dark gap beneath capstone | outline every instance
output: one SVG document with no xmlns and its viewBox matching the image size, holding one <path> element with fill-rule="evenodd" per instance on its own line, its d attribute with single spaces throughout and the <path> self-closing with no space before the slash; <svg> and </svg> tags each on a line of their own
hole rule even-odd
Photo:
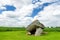
<svg viewBox="0 0 60 40">
<path fill-rule="evenodd" d="M 36 29 L 31 31 L 30 30 L 31 35 L 34 35 L 36 31 Z"/>
</svg>

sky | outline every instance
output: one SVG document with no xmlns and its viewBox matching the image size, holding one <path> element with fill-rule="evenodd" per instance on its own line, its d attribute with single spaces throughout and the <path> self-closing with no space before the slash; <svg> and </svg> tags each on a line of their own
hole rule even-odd
<svg viewBox="0 0 60 40">
<path fill-rule="evenodd" d="M 46 26 L 55 26 L 53 27 L 58 26 L 60 26 L 60 10 L 59 12 L 60 8 L 60 0 L 0 0 L 0 26 L 4 26 L 15 27 L 25 26 L 26 27 L 35 20 L 37 19 L 43 24 Z"/>
</svg>

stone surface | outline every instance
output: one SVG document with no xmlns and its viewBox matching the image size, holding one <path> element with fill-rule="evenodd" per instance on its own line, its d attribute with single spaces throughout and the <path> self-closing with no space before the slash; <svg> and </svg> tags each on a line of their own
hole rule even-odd
<svg viewBox="0 0 60 40">
<path fill-rule="evenodd" d="M 44 29 L 38 28 L 37 27 L 35 34 L 35 36 L 40 36 L 42 34 L 43 30 Z"/>
<path fill-rule="evenodd" d="M 42 32 L 44 28 L 44 25 L 37 20 L 33 21 L 30 25 L 27 26 L 26 30 L 32 34 L 36 35 L 39 34 L 40 36 L 41 33 L 39 32 Z"/>
</svg>

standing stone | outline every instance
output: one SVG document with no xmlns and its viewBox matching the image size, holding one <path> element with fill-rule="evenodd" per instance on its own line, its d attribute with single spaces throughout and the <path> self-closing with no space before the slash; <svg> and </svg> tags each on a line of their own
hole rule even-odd
<svg viewBox="0 0 60 40">
<path fill-rule="evenodd" d="M 43 30 L 44 29 L 38 28 L 37 27 L 35 34 L 35 36 L 40 36 L 42 34 Z"/>
</svg>

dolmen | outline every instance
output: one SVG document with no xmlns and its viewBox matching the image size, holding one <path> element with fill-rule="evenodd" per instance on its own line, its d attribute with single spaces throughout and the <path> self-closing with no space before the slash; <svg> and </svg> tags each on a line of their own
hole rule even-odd
<svg viewBox="0 0 60 40">
<path fill-rule="evenodd" d="M 37 20 L 33 21 L 30 25 L 27 26 L 26 31 L 27 29 L 27 34 L 30 35 L 40 36 L 43 32 L 43 30 L 45 26 L 41 23 L 40 24 L 39 20 Z"/>
</svg>

